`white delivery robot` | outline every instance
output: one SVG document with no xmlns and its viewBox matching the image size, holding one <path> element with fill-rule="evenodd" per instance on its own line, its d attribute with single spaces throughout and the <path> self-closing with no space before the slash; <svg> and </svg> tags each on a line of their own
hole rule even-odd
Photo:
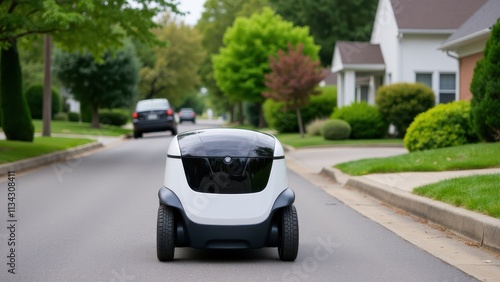
<svg viewBox="0 0 500 282">
<path fill-rule="evenodd" d="M 159 191 L 160 206 L 158 211 L 157 228 L 157 256 L 160 261 L 173 261 L 175 247 L 189 247 L 203 249 L 231 249 L 277 247 L 280 259 L 284 261 L 294 261 L 298 255 L 299 233 L 297 213 L 294 206 L 295 194 L 287 185 L 287 172 L 282 145 L 274 136 L 251 130 L 219 128 L 183 132 L 174 137 L 169 146 L 166 161 L 164 186 Z"/>
</svg>

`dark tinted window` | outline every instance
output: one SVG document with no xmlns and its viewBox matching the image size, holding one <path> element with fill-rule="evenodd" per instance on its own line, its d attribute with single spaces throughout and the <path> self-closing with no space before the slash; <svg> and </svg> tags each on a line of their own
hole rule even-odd
<svg viewBox="0 0 500 282">
<path fill-rule="evenodd" d="M 261 191 L 266 187 L 272 166 L 273 158 L 232 158 L 229 163 L 222 157 L 212 157 L 210 158 L 182 158 L 185 173 L 190 188 L 195 191 L 205 193 L 228 194 L 256 193 Z"/>
</svg>

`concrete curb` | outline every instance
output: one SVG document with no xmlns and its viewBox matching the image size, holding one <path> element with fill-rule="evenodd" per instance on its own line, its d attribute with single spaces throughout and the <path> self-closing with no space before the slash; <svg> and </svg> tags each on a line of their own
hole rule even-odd
<svg viewBox="0 0 500 282">
<path fill-rule="evenodd" d="M 98 142 L 91 143 L 75 147 L 65 150 L 59 151 L 44 155 L 36 157 L 13 162 L 0 165 L 0 176 L 4 176 L 7 175 L 8 171 L 20 171 L 30 169 L 35 167 L 44 165 L 74 157 L 75 155 L 79 155 L 92 150 L 103 147 L 103 143 Z"/>
<path fill-rule="evenodd" d="M 441 202 L 409 193 L 362 177 L 349 177 L 344 186 L 348 186 L 373 197 L 395 207 L 399 208 L 419 217 L 430 221 L 468 238 L 476 242 L 481 245 L 500 251 L 500 220 L 495 218 L 463 209 Z M 336 172 L 330 168 L 323 168 L 321 174 L 331 178 L 336 181 Z"/>
</svg>

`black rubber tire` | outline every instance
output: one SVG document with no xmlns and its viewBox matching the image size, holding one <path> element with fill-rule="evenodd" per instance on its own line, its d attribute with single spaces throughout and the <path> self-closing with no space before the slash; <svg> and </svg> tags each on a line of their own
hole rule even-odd
<svg viewBox="0 0 500 282">
<path fill-rule="evenodd" d="M 172 208 L 166 206 L 161 203 L 158 210 L 157 229 L 157 257 L 159 261 L 172 261 L 174 257 L 175 247 L 174 215 Z"/>
<path fill-rule="evenodd" d="M 282 261 L 294 261 L 297 257 L 299 245 L 299 234 L 298 219 L 296 209 L 293 204 L 282 209 L 281 210 L 281 214 L 279 230 L 279 235 L 278 250 L 279 256 Z"/>
<path fill-rule="evenodd" d="M 177 128 L 176 127 L 171 130 L 171 134 L 174 136 L 175 135 L 177 135 Z"/>
<path fill-rule="evenodd" d="M 135 139 L 140 138 L 142 138 L 143 134 L 142 132 L 134 131 L 134 137 Z"/>
</svg>

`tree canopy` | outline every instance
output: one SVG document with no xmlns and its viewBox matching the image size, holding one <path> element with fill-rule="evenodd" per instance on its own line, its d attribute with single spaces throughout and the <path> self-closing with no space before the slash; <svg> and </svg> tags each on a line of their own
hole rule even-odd
<svg viewBox="0 0 500 282">
<path fill-rule="evenodd" d="M 196 29 L 181 22 L 176 21 L 168 14 L 163 17 L 161 22 L 162 28 L 153 30 L 159 40 L 170 42 L 167 46 L 155 46 L 152 51 L 156 59 L 152 66 L 146 66 L 141 69 L 141 73 L 140 94 L 142 98 L 166 97 L 175 106 L 180 105 L 190 92 L 196 91 L 199 88 L 201 83 L 198 73 L 199 66 L 204 58 L 205 54 L 201 42 L 201 37 L 199 33 Z"/>
<path fill-rule="evenodd" d="M 338 0 L 297 0 L 293 1 L 285 0 L 269 0 L 276 11 L 279 14 L 286 20 L 288 20 L 299 26 L 309 26 L 312 36 L 314 36 L 316 43 L 321 46 L 320 55 L 321 62 L 323 66 L 331 65 L 334 48 L 336 41 L 343 40 L 364 41 L 369 40 L 373 24 L 378 1 L 376 0 L 358 0 L 354 1 Z"/>
<path fill-rule="evenodd" d="M 228 98 L 238 101 L 244 101 L 262 103 L 265 99 L 261 94 L 266 88 L 264 81 L 264 75 L 270 72 L 269 61 L 269 56 L 275 56 L 280 49 L 286 49 L 289 43 L 296 47 L 301 42 L 304 46 L 303 53 L 311 56 L 313 60 L 317 59 L 319 47 L 315 45 L 307 27 L 296 27 L 290 22 L 284 20 L 269 8 L 264 8 L 262 12 L 254 14 L 249 18 L 240 17 L 235 20 L 234 25 L 227 30 L 223 38 L 224 45 L 219 54 L 213 56 L 214 73 L 217 84 Z"/>
<path fill-rule="evenodd" d="M 265 75 L 265 84 L 269 90 L 264 92 L 263 95 L 276 101 L 285 101 L 287 108 L 296 110 L 300 134 L 304 138 L 304 129 L 300 112 L 300 108 L 308 104 L 310 96 L 316 94 L 322 93 L 315 89 L 318 85 L 325 77 L 320 66 L 319 61 L 312 61 L 310 57 L 303 54 L 303 45 L 299 44 L 296 49 L 289 45 L 287 54 L 282 50 L 278 50 L 278 58 L 270 56 L 270 64 L 271 72 Z"/>
<path fill-rule="evenodd" d="M 129 106 L 137 92 L 137 86 L 139 78 L 139 70 L 140 64 L 137 58 L 132 44 L 130 43 L 123 48 L 119 50 L 114 54 L 108 51 L 102 57 L 102 63 L 96 61 L 92 55 L 88 52 L 83 53 L 79 52 L 69 53 L 63 52 L 57 53 L 55 57 L 54 72 L 59 79 L 66 87 L 70 89 L 76 99 L 83 103 L 91 104 L 93 109 L 92 124 L 93 127 L 99 127 L 98 108 L 115 108 Z"/>
</svg>

